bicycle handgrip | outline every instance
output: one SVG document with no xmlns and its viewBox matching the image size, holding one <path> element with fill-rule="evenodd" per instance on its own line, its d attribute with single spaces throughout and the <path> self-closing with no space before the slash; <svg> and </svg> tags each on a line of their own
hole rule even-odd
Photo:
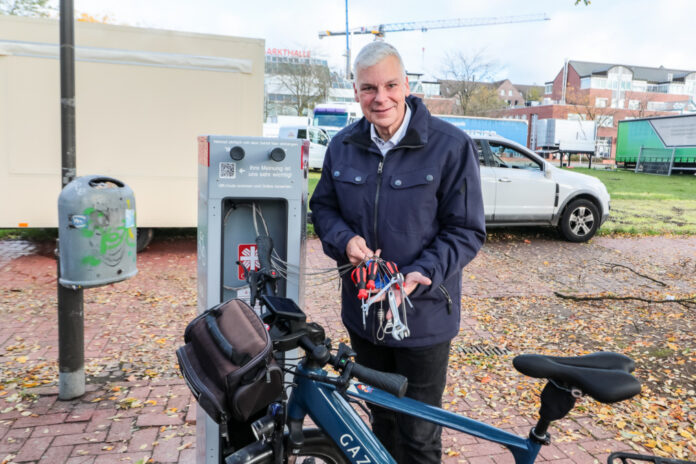
<svg viewBox="0 0 696 464">
<path fill-rule="evenodd" d="M 408 384 L 407 378 L 399 374 L 382 372 L 354 363 L 352 367 L 351 375 L 362 382 L 390 393 L 400 398 L 404 396 L 406 392 Z"/>
<path fill-rule="evenodd" d="M 273 242 L 270 236 L 266 235 L 260 235 L 256 237 L 256 243 L 259 263 L 260 269 L 263 269 L 269 271 L 271 270 L 271 255 L 273 248 Z"/>
</svg>

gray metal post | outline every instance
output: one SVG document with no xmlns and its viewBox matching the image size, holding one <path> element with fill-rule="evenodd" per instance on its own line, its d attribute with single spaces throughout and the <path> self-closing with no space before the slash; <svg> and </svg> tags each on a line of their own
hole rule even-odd
<svg viewBox="0 0 696 464">
<path fill-rule="evenodd" d="M 638 157 L 636 161 L 636 165 L 634 171 L 636 173 L 638 173 L 638 170 L 641 157 L 642 153 L 644 147 L 641 145 L 639 152 Z"/>
<path fill-rule="evenodd" d="M 348 0 L 345 0 L 346 20 L 346 80 L 351 80 L 351 60 L 350 45 L 349 41 L 350 39 L 350 35 L 348 19 Z"/>
<path fill-rule="evenodd" d="M 673 148 L 670 163 L 668 169 L 668 176 L 671 176 L 674 160 L 676 152 L 676 148 Z"/>
<path fill-rule="evenodd" d="M 65 287 L 58 283 L 57 297 L 58 303 L 59 370 L 59 399 L 67 400 L 82 396 L 85 391 L 83 291 L 81 287 Z M 60 62 L 61 84 L 61 142 L 62 148 L 61 167 L 62 188 L 76 178 L 75 84 L 74 59 L 74 16 L 72 0 L 60 0 Z M 58 278 L 60 278 L 60 262 L 58 268 Z"/>
</svg>

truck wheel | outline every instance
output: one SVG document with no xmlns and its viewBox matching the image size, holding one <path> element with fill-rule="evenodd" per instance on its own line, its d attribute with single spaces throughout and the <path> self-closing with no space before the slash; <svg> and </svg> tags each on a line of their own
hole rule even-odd
<svg viewBox="0 0 696 464">
<path fill-rule="evenodd" d="M 585 199 L 578 199 L 571 202 L 566 208 L 563 213 L 560 224 L 560 232 L 565 239 L 572 242 L 585 242 L 594 236 L 598 228 L 600 218 L 598 210 L 594 203 Z"/>
<path fill-rule="evenodd" d="M 154 230 L 151 228 L 137 228 L 137 238 L 136 249 L 137 253 L 142 252 L 151 242 L 153 238 L 154 234 Z"/>
</svg>

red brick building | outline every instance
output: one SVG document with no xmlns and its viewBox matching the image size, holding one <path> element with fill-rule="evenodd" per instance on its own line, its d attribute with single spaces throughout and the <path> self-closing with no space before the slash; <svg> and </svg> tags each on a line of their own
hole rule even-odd
<svg viewBox="0 0 696 464">
<path fill-rule="evenodd" d="M 528 147 L 536 149 L 536 120 L 549 118 L 594 120 L 597 126 L 597 155 L 614 158 L 618 122 L 625 119 L 696 112 L 696 71 L 675 70 L 671 69 L 576 61 L 569 61 L 552 81 L 546 82 L 543 102 L 535 106 L 510 108 L 501 112 L 502 117 L 529 120 Z"/>
</svg>

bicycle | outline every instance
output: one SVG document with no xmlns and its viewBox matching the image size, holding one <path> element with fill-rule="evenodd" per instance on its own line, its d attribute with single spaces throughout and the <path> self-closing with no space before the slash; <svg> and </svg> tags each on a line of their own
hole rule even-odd
<svg viewBox="0 0 696 464">
<path fill-rule="evenodd" d="M 448 428 L 505 446 L 512 454 L 517 464 L 530 464 L 534 462 L 542 446 L 550 443 L 549 427 L 551 422 L 565 417 L 573 407 L 577 399 L 586 394 L 602 403 L 612 403 L 628 399 L 640 393 L 641 385 L 631 374 L 635 362 L 625 355 L 609 352 L 600 352 L 577 357 L 556 357 L 532 354 L 519 355 L 513 359 L 513 366 L 523 374 L 549 380 L 542 391 L 539 419 L 527 437 L 518 436 L 488 424 L 404 397 L 407 386 L 407 379 L 401 375 L 371 370 L 351 360 L 354 355 L 350 347 L 341 342 L 335 354 L 331 354 L 331 343 L 320 324 L 307 322 L 305 313 L 290 299 L 275 296 L 275 281 L 278 277 L 271 264 L 272 241 L 266 236 L 257 240 L 261 269 L 250 272 L 247 280 L 254 286 L 252 304 L 258 299 L 263 309 L 262 319 L 268 326 L 275 353 L 282 354 L 300 347 L 306 352 L 298 364 L 284 366 L 293 376 L 291 394 L 269 405 L 263 416 L 248 424 L 253 437 L 250 441 L 229 449 L 224 458 L 224 464 L 277 463 L 314 462 L 318 459 L 331 464 L 358 463 L 396 463 L 352 406 L 357 403 L 369 414 L 362 402 L 384 407 L 401 413 L 413 415 Z M 658 464 L 686 464 L 691 462 L 627 453 L 612 453 L 607 462 L 649 461 Z M 319 428 L 303 428 L 304 420 L 308 415 Z M 333 368 L 337 374 L 327 373 L 326 366 Z"/>
</svg>

